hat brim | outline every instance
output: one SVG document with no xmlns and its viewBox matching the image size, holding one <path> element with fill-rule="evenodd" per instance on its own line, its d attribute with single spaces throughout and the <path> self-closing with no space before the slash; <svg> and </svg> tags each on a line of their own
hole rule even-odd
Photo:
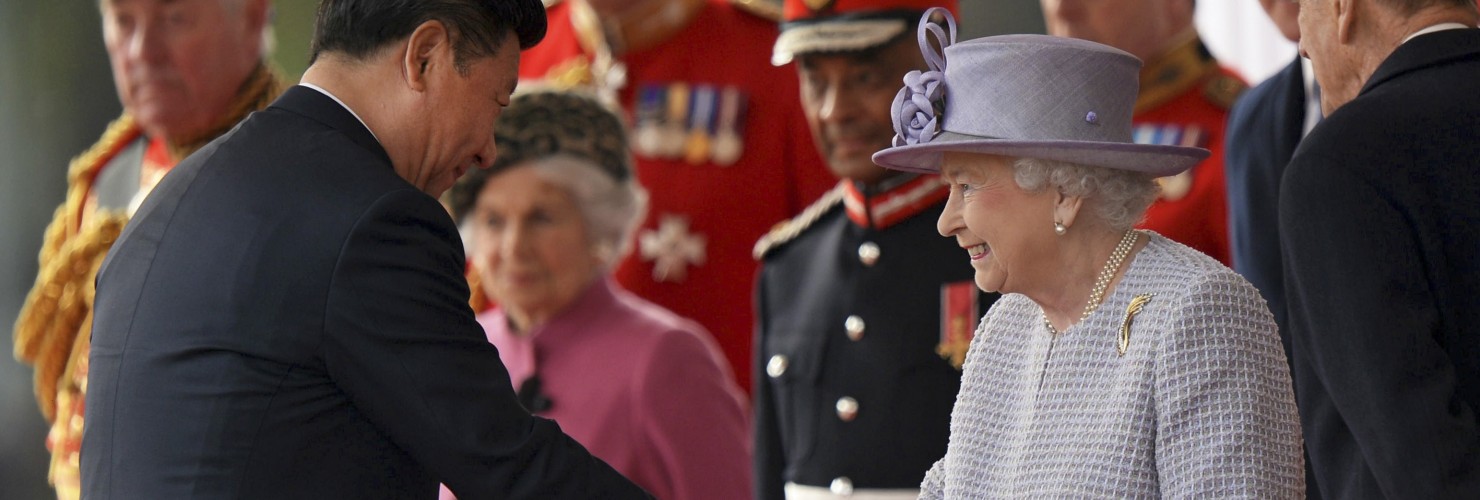
<svg viewBox="0 0 1480 500">
<path fill-rule="evenodd" d="M 924 173 L 939 173 L 944 152 L 950 151 L 988 154 L 1024 158 L 1036 158 L 1147 173 L 1158 177 L 1174 175 L 1190 168 L 1211 155 L 1208 150 L 1194 147 L 1151 145 L 1115 142 L 1067 141 L 1031 141 L 983 138 L 962 134 L 944 132 L 928 143 L 892 147 L 875 153 L 872 158 L 875 163 L 885 168 L 902 171 Z"/>
<path fill-rule="evenodd" d="M 773 47 L 772 64 L 778 67 L 787 64 L 798 54 L 854 51 L 864 50 L 882 45 L 905 32 L 909 25 L 906 21 L 898 19 L 856 19 L 858 20 L 818 22 L 787 27 L 780 33 Z"/>
</svg>

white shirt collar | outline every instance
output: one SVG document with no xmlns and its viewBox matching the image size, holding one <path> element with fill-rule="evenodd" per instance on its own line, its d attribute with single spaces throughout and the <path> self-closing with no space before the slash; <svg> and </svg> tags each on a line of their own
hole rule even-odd
<svg viewBox="0 0 1480 500">
<path fill-rule="evenodd" d="M 1435 32 L 1447 30 L 1472 28 L 1472 26 L 1468 26 L 1464 24 L 1456 22 L 1448 22 L 1430 26 L 1420 30 L 1406 37 L 1401 43 L 1405 43 L 1419 36 Z"/>
<path fill-rule="evenodd" d="M 1305 114 L 1302 126 L 1302 137 L 1309 133 L 1323 117 L 1323 111 L 1321 105 L 1318 84 L 1315 78 L 1313 66 L 1310 60 L 1302 57 L 1300 60 L 1302 77 L 1304 81 Z"/>
<path fill-rule="evenodd" d="M 358 115 L 355 111 L 336 96 L 328 91 L 314 84 L 300 81 L 299 85 L 312 89 L 321 93 L 330 98 L 343 107 L 360 122 L 378 143 L 380 142 L 374 132 Z"/>
</svg>

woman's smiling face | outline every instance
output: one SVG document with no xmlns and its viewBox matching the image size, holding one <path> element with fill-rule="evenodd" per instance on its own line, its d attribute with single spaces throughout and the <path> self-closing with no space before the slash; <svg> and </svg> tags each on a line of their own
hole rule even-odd
<svg viewBox="0 0 1480 500">
<path fill-rule="evenodd" d="M 948 201 L 938 221 L 938 230 L 943 236 L 954 237 L 962 248 L 968 253 L 978 287 L 987 292 L 1023 293 L 1023 286 L 1052 271 L 1052 259 L 1041 251 L 1052 246 L 1054 197 L 1052 190 L 1030 192 L 1020 188 L 1014 179 L 1013 158 L 969 153 L 946 152 L 942 162 L 941 177 L 951 187 Z"/>
</svg>

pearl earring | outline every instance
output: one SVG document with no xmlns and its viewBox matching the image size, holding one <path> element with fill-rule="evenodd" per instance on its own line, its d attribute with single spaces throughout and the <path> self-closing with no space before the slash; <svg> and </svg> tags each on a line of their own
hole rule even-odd
<svg viewBox="0 0 1480 500">
<path fill-rule="evenodd" d="M 1062 236 L 1062 235 L 1066 234 L 1067 230 L 1066 226 L 1060 222 L 1055 221 L 1054 224 L 1054 232 L 1058 235 Z"/>
</svg>

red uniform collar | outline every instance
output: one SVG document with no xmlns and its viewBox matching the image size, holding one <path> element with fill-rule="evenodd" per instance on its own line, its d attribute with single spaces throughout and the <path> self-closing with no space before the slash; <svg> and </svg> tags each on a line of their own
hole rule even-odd
<svg viewBox="0 0 1480 500">
<path fill-rule="evenodd" d="M 881 185 L 882 191 L 866 195 L 857 182 L 845 181 L 843 202 L 848 216 L 857 226 L 868 228 L 883 229 L 909 218 L 946 199 L 949 192 L 948 187 L 935 175 L 920 175 L 901 182 L 886 181 Z"/>
</svg>

